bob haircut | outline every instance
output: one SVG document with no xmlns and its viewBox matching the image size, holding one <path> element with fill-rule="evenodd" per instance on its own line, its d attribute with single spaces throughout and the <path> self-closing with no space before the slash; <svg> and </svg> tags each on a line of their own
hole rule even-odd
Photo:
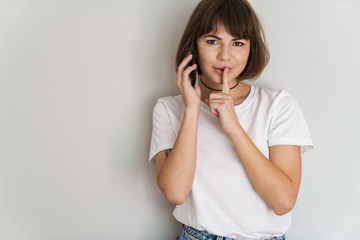
<svg viewBox="0 0 360 240">
<path fill-rule="evenodd" d="M 196 46 L 197 39 L 205 34 L 213 31 L 217 34 L 219 26 L 224 26 L 227 32 L 233 36 L 242 39 L 250 40 L 250 51 L 247 63 L 243 71 L 237 78 L 239 81 L 247 79 L 255 80 L 262 72 L 269 60 L 269 53 L 266 46 L 265 37 L 261 24 L 256 14 L 250 5 L 246 0 L 201 0 L 195 9 L 191 16 L 180 41 L 176 57 L 176 68 L 178 67 L 184 58 L 188 55 L 189 51 L 193 51 Z M 201 70 L 199 65 L 197 69 L 199 75 L 201 75 Z"/>
</svg>

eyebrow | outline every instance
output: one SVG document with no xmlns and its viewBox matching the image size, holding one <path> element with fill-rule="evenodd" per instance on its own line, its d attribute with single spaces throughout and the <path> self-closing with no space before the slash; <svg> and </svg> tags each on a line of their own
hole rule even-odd
<svg viewBox="0 0 360 240">
<path fill-rule="evenodd" d="M 214 38 L 218 40 L 223 40 L 221 38 L 215 35 L 211 34 L 208 34 L 204 36 L 204 38 L 209 37 L 210 37 Z M 244 40 L 246 39 L 234 38 L 233 37 L 232 41 L 243 40 Z"/>
</svg>

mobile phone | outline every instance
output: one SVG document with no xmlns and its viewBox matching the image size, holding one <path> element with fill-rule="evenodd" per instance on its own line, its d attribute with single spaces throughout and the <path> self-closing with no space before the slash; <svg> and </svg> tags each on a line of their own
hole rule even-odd
<svg viewBox="0 0 360 240">
<path fill-rule="evenodd" d="M 197 64 L 197 68 L 198 67 L 197 54 L 197 50 L 195 46 L 193 46 L 192 50 L 191 54 L 192 52 L 192 58 L 189 64 L 189 66 L 194 65 L 192 64 Z M 194 70 L 189 74 L 189 78 L 192 86 L 195 87 L 196 79 L 196 71 L 197 73 L 196 69 Z"/>
</svg>

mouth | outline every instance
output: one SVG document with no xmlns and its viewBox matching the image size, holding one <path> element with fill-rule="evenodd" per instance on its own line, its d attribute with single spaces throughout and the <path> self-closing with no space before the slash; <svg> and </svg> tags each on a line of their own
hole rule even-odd
<svg viewBox="0 0 360 240">
<path fill-rule="evenodd" d="M 223 74 L 224 69 L 227 68 L 228 68 L 228 72 L 230 72 L 232 68 L 230 67 L 225 66 L 223 67 L 214 67 L 215 71 L 220 74 Z"/>
</svg>

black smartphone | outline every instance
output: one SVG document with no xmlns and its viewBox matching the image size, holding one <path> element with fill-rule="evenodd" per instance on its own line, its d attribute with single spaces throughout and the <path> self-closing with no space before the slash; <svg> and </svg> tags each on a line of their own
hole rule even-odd
<svg viewBox="0 0 360 240">
<path fill-rule="evenodd" d="M 197 51 L 196 47 L 193 47 L 192 50 L 191 55 L 192 53 L 192 58 L 189 64 L 189 66 L 194 65 L 192 64 L 197 64 L 197 68 L 198 66 L 197 55 Z M 191 84 L 194 88 L 195 87 L 196 81 L 196 69 L 194 70 L 189 74 L 189 78 L 191 82 Z"/>
</svg>

